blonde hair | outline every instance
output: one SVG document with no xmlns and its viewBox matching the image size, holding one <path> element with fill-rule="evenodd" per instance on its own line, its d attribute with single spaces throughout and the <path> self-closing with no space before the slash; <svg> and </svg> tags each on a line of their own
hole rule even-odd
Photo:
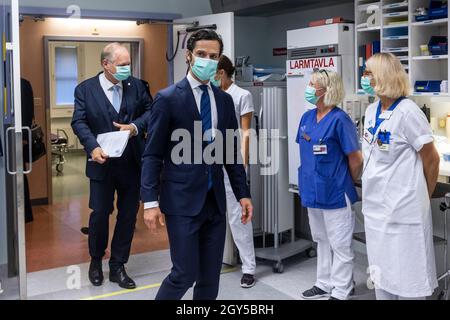
<svg viewBox="0 0 450 320">
<path fill-rule="evenodd" d="M 375 83 L 375 87 L 374 89 L 377 95 L 394 99 L 405 96 L 409 96 L 411 91 L 409 77 L 399 59 L 394 55 L 390 53 L 378 53 L 371 57 L 366 63 L 366 68 L 372 72 Z"/>
<path fill-rule="evenodd" d="M 325 89 L 326 91 L 324 98 L 324 103 L 327 107 L 340 105 L 344 101 L 345 93 L 344 84 L 342 79 L 336 72 L 327 70 L 321 70 L 313 73 L 310 81 L 314 84 L 318 84 L 320 87 Z"/>
</svg>

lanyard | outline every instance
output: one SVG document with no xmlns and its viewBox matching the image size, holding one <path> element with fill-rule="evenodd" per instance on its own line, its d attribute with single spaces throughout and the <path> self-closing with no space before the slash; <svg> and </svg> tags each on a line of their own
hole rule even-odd
<svg viewBox="0 0 450 320">
<path fill-rule="evenodd" d="M 381 101 L 380 101 L 378 106 L 375 121 L 375 125 L 371 130 L 373 131 L 371 132 L 374 136 L 381 125 L 385 120 L 380 118 L 381 114 L 382 105 Z M 401 97 L 395 101 L 387 111 L 393 112 L 397 106 L 401 103 L 401 101 L 405 99 L 405 97 Z"/>
</svg>

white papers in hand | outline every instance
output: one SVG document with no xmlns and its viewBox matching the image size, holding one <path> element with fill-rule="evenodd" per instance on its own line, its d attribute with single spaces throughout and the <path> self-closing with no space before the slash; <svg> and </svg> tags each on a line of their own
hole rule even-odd
<svg viewBox="0 0 450 320">
<path fill-rule="evenodd" d="M 97 137 L 97 141 L 104 153 L 105 153 L 111 158 L 117 158 L 121 157 L 127 145 L 130 135 L 130 131 L 117 131 L 98 135 Z"/>
</svg>

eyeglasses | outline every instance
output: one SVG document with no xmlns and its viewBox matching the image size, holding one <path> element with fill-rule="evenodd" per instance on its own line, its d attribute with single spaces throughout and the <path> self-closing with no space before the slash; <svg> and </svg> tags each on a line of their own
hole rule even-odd
<svg viewBox="0 0 450 320">
<path fill-rule="evenodd" d="M 324 74 L 326 75 L 329 80 L 329 75 L 327 71 L 325 69 L 321 69 L 320 71 L 319 69 L 319 73 Z"/>
<path fill-rule="evenodd" d="M 363 75 L 364 76 L 373 76 L 373 73 L 372 72 L 368 70 L 364 70 Z"/>
</svg>

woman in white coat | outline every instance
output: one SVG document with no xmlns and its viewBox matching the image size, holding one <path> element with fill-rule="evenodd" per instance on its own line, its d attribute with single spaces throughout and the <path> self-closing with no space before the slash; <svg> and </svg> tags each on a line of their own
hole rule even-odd
<svg viewBox="0 0 450 320">
<path fill-rule="evenodd" d="M 228 220 L 234 241 L 238 249 L 242 264 L 242 269 L 243 275 L 241 279 L 241 288 L 252 288 L 255 284 L 255 280 L 256 262 L 253 235 L 253 227 L 251 222 L 244 225 L 241 221 L 242 209 L 233 192 L 227 172 L 224 170 L 225 183 L 227 202 L 227 208 Z M 210 81 L 232 96 L 234 102 L 236 118 L 240 129 L 242 130 L 242 149 L 244 164 L 247 170 L 249 155 L 249 132 L 254 110 L 253 98 L 250 92 L 241 88 L 234 83 L 232 79 L 235 72 L 235 68 L 229 58 L 224 55 L 222 55 L 219 61 L 216 76 Z"/>
<path fill-rule="evenodd" d="M 363 146 L 364 164 L 362 197 L 370 275 L 375 285 L 377 300 L 424 299 L 432 294 L 437 285 L 430 198 L 435 189 L 439 172 L 440 157 L 435 147 L 431 128 L 424 114 L 414 102 L 405 97 L 409 95 L 410 87 L 408 77 L 398 58 L 391 54 L 382 53 L 375 55 L 367 61 L 365 72 L 361 80 L 362 86 L 367 94 L 378 96 L 379 100 L 368 107 L 365 117 L 365 124 Z"/>
</svg>

